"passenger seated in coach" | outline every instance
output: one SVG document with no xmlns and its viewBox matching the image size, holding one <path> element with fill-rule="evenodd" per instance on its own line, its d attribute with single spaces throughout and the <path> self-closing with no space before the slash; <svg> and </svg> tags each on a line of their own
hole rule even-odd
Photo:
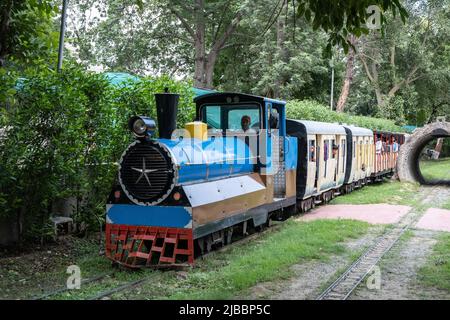
<svg viewBox="0 0 450 320">
<path fill-rule="evenodd" d="M 376 148 L 376 152 L 377 154 L 381 154 L 382 150 L 382 148 L 383 144 L 382 146 L 381 136 L 377 135 Z"/>
<path fill-rule="evenodd" d="M 315 146 L 311 146 L 310 149 L 310 160 L 311 162 L 315 162 L 316 161 L 315 154 Z"/>
<path fill-rule="evenodd" d="M 339 146 L 335 144 L 333 144 L 332 149 L 333 158 L 336 158 L 337 157 L 337 153 L 339 149 Z"/>
<path fill-rule="evenodd" d="M 395 153 L 397 153 L 399 150 L 399 144 L 397 142 L 395 137 L 393 137 L 392 147 L 392 151 Z"/>
</svg>

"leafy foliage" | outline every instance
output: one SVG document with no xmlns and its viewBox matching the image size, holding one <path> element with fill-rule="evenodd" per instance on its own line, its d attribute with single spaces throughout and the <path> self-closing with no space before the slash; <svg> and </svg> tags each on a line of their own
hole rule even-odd
<svg viewBox="0 0 450 320">
<path fill-rule="evenodd" d="M 288 118 L 310 120 L 334 123 L 343 123 L 368 128 L 374 130 L 383 130 L 395 132 L 402 132 L 401 127 L 397 126 L 392 120 L 377 118 L 353 115 L 345 113 L 339 113 L 331 110 L 326 106 L 311 100 L 298 101 L 298 100 L 288 101 L 286 108 Z"/>
<path fill-rule="evenodd" d="M 0 3 L 0 31 L 1 35 L 0 42 L 0 67 L 6 65 L 13 66 L 20 69 L 43 64 L 47 64 L 55 58 L 58 39 L 58 30 L 53 20 L 59 8 L 50 0 L 39 0 L 21 1 L 5 0 Z"/>
<path fill-rule="evenodd" d="M 408 15 L 407 11 L 402 6 L 399 0 L 388 1 L 384 0 L 360 0 L 356 1 L 340 0 L 331 1 L 321 0 L 299 0 L 298 9 L 298 15 L 303 17 L 312 24 L 315 31 L 320 28 L 329 34 L 329 42 L 326 48 L 326 53 L 331 57 L 332 46 L 337 45 L 342 46 L 346 53 L 351 45 L 348 39 L 348 35 L 353 34 L 359 37 L 363 34 L 367 34 L 369 30 L 365 25 L 368 14 L 367 9 L 371 6 L 379 6 L 380 12 L 381 24 L 384 19 L 383 11 L 391 11 L 395 17 L 398 13 L 403 21 Z"/>
<path fill-rule="evenodd" d="M 154 115 L 154 92 L 162 92 L 166 86 L 172 91 L 181 92 L 180 124 L 192 119 L 193 114 L 191 85 L 187 82 L 177 82 L 166 76 L 155 78 L 146 78 L 139 82 L 115 88 L 100 74 L 89 73 L 76 66 L 68 66 L 61 74 L 44 69 L 28 75 L 14 95 L 9 108 L 2 108 L 0 127 L 4 127 L 3 137 L 0 141 L 0 161 L 2 168 L 0 178 L 0 211 L 2 215 L 15 215 L 23 224 L 23 230 L 28 232 L 25 236 L 42 235 L 50 215 L 55 209 L 55 204 L 58 200 L 70 197 L 76 197 L 75 218 L 76 222 L 82 222 L 89 227 L 94 227 L 104 219 L 104 204 L 116 174 L 116 163 L 125 147 L 132 139 L 127 127 L 127 122 L 130 116 L 138 113 Z"/>
</svg>

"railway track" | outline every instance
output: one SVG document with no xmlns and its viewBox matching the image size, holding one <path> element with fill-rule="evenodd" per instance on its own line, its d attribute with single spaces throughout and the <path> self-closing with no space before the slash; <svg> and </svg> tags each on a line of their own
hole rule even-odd
<svg viewBox="0 0 450 320">
<path fill-rule="evenodd" d="M 316 300 L 346 300 L 373 269 L 385 254 L 394 246 L 409 227 L 408 225 L 403 227 L 396 227 L 386 233 L 378 238 L 373 246 L 372 246 L 366 251 L 320 295 Z"/>
<path fill-rule="evenodd" d="M 42 300 L 68 291 L 71 290 L 66 287 L 62 287 L 62 288 L 57 289 L 31 298 L 30 300 Z M 81 281 L 81 285 L 83 285 L 99 281 L 109 276 L 114 275 L 114 272 L 110 272 L 112 273 L 108 273 L 92 277 Z"/>
<path fill-rule="evenodd" d="M 376 238 L 373 245 L 368 249 L 351 265 L 329 286 L 317 297 L 317 300 L 347 300 L 358 286 L 374 268 L 383 257 L 399 240 L 404 233 L 421 217 L 420 210 L 413 209 L 395 226 Z M 438 190 L 430 187 L 420 201 L 425 203 L 430 201 L 428 197 Z"/>
</svg>

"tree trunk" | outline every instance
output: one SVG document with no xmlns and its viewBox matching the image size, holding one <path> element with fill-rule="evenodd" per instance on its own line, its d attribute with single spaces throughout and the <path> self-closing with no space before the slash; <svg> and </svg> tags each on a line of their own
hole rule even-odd
<svg viewBox="0 0 450 320">
<path fill-rule="evenodd" d="M 218 52 L 214 50 L 209 53 L 207 58 L 206 61 L 204 71 L 205 78 L 205 82 L 204 87 L 209 89 L 213 89 L 213 85 L 214 69 L 218 54 Z"/>
<path fill-rule="evenodd" d="M 224 47 L 230 36 L 234 33 L 242 18 L 242 12 L 238 12 L 233 21 L 229 25 L 224 32 L 213 44 L 208 54 L 206 52 L 206 29 L 204 4 L 204 0 L 195 0 L 194 9 L 194 16 L 193 23 L 195 26 L 195 30 L 192 29 L 188 21 L 181 16 L 177 11 L 171 8 L 171 12 L 180 20 L 185 28 L 193 39 L 195 53 L 194 84 L 195 87 L 205 88 L 209 89 L 213 87 L 213 79 L 215 63 L 220 52 Z"/>
<path fill-rule="evenodd" d="M 445 138 L 438 138 L 436 143 L 435 150 L 436 159 L 438 159 L 440 154 L 442 150 L 444 139 Z"/>
<path fill-rule="evenodd" d="M 287 50 L 285 44 L 285 20 L 288 13 L 287 11 L 288 7 L 285 0 L 283 3 L 285 14 L 278 17 L 276 29 L 277 31 L 276 36 L 277 34 L 277 49 L 278 55 L 277 53 L 278 58 L 281 62 L 286 63 L 287 61 Z M 273 92 L 274 98 L 280 98 L 281 94 L 281 89 L 285 84 L 285 80 L 282 72 L 277 74 L 276 78 L 275 85 Z"/>
<path fill-rule="evenodd" d="M 6 58 L 8 54 L 8 48 L 7 41 L 9 29 L 9 25 L 11 20 L 11 13 L 13 2 L 14 1 L 10 0 L 4 7 L 1 13 L 0 20 L 0 67 L 4 66 Z"/>
<path fill-rule="evenodd" d="M 380 107 L 383 107 L 385 103 L 385 100 L 380 88 L 379 87 L 375 87 L 375 89 L 374 89 L 377 101 L 377 105 Z"/>
<path fill-rule="evenodd" d="M 203 13 L 204 5 L 204 0 L 196 0 L 194 10 L 195 17 L 196 21 L 195 25 L 196 25 L 194 44 L 195 50 L 195 63 L 194 82 L 194 86 L 197 87 L 203 88 L 206 86 L 205 75 L 205 30 L 204 11 Z"/>
<path fill-rule="evenodd" d="M 336 111 L 339 112 L 343 112 L 344 110 L 345 105 L 349 95 L 350 89 L 351 84 L 353 79 L 354 63 L 355 53 L 354 51 L 351 47 L 347 55 L 346 71 L 344 80 L 339 98 L 336 107 Z M 352 36 L 350 37 L 350 41 L 353 45 L 356 39 Z"/>
</svg>

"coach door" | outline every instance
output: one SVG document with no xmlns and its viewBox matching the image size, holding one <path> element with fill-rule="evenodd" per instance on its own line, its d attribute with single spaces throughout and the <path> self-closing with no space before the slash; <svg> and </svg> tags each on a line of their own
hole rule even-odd
<svg viewBox="0 0 450 320">
<path fill-rule="evenodd" d="M 280 128 L 280 120 L 281 110 L 279 110 L 270 103 L 267 103 L 266 106 L 267 111 L 268 127 L 268 138 L 271 142 L 271 158 L 274 180 L 274 198 L 284 198 L 286 195 L 286 173 L 284 151 L 284 135 L 282 135 Z"/>
</svg>

